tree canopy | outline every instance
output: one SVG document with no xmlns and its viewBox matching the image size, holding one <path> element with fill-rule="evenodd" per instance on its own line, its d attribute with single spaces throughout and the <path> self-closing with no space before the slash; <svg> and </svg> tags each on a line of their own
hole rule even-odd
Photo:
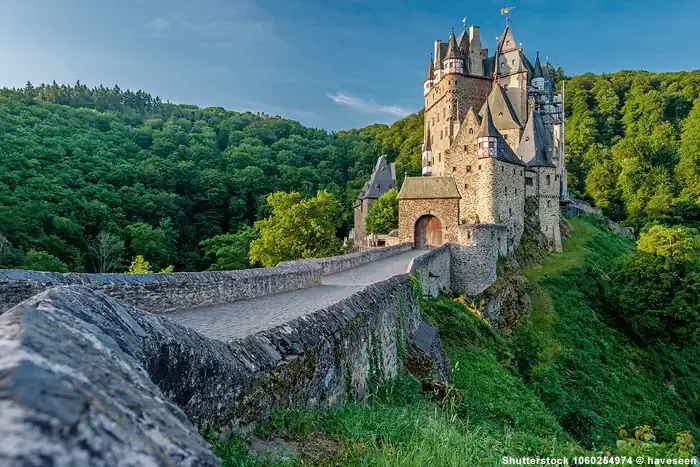
<svg viewBox="0 0 700 467">
<path fill-rule="evenodd" d="M 255 227 L 260 233 L 260 238 L 251 241 L 249 254 L 251 262 L 258 262 L 267 267 L 272 267 L 283 261 L 315 258 L 339 255 L 344 252 L 342 241 L 337 238 L 336 231 L 341 223 L 342 208 L 331 193 L 320 190 L 316 196 L 308 200 L 303 200 L 299 193 L 289 193 L 279 192 L 268 195 L 267 201 L 272 209 L 272 215 L 255 223 Z"/>
<path fill-rule="evenodd" d="M 377 234 L 388 234 L 393 230 L 398 228 L 398 193 L 395 189 L 391 189 L 378 198 L 371 206 L 365 220 L 366 228 L 367 232 Z"/>
</svg>

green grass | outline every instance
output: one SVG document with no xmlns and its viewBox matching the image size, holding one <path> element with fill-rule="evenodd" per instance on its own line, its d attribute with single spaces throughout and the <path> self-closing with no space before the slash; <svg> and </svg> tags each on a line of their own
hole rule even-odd
<svg viewBox="0 0 700 467">
<path fill-rule="evenodd" d="M 408 375 L 383 384 L 370 404 L 348 404 L 321 410 L 295 410 L 278 413 L 269 423 L 259 427 L 259 435 L 301 442 L 301 458 L 282 464 L 250 458 L 240 437 L 229 443 L 214 443 L 226 466 L 306 465 L 371 466 L 498 466 L 503 456 L 567 456 L 598 453 L 610 445 L 615 449 L 618 426 L 651 425 L 660 442 L 673 442 L 678 431 L 689 429 L 697 439 L 700 414 L 700 347 L 678 349 L 659 345 L 644 349 L 637 347 L 614 327 L 614 310 L 609 310 L 607 278 L 617 259 L 630 250 L 632 243 L 607 231 L 598 219 L 586 217 L 572 221 L 573 235 L 564 241 L 564 253 L 547 255 L 541 266 L 524 269 L 532 308 L 531 316 L 506 338 L 463 305 L 446 297 L 423 303 L 423 316 L 439 330 L 453 365 L 453 385 L 446 400 L 436 401 L 421 392 L 420 384 Z M 320 437 L 333 443 L 333 448 L 320 458 L 309 456 L 303 446 Z M 641 448 L 674 453 L 670 444 Z"/>
</svg>

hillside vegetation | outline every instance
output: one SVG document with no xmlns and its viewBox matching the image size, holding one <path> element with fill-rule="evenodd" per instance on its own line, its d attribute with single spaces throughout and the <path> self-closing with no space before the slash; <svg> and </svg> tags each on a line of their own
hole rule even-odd
<svg viewBox="0 0 700 467">
<path fill-rule="evenodd" d="M 212 442 L 226 465 L 267 465 L 500 466 L 503 457 L 541 456 L 564 457 L 602 455 L 687 458 L 694 452 L 693 440 L 700 436 L 700 350 L 696 339 L 684 342 L 666 336 L 645 344 L 638 343 L 633 329 L 617 320 L 620 298 L 615 280 L 610 277 L 627 270 L 627 263 L 649 253 L 632 251 L 633 243 L 608 231 L 602 219 L 587 217 L 572 221 L 573 235 L 564 241 L 564 253 L 548 255 L 542 264 L 524 269 L 533 306 L 531 315 L 505 338 L 459 301 L 444 297 L 422 304 L 423 316 L 439 330 L 453 366 L 453 384 L 441 395 L 421 391 L 421 384 L 406 374 L 381 386 L 366 404 L 350 403 L 324 410 L 297 410 L 282 412 L 257 430 L 259 436 L 298 442 L 297 457 L 286 462 L 251 457 L 243 437 L 230 442 Z M 697 292 L 695 288 L 695 313 L 699 312 Z"/>
<path fill-rule="evenodd" d="M 0 90 L 0 266 L 66 271 L 124 271 L 135 256 L 143 255 L 156 271 L 174 264 L 176 271 L 250 267 L 248 248 L 256 236 L 252 226 L 272 213 L 265 198 L 275 191 L 298 192 L 305 200 L 326 189 L 342 207 L 342 219 L 336 235 L 342 239 L 352 226 L 350 204 L 368 178 L 379 154 L 386 153 L 397 165 L 397 176 L 419 174 L 423 124 L 422 111 L 391 124 L 329 134 L 280 117 L 166 103 L 148 94 L 114 88 L 56 85 L 28 85 L 20 90 Z M 570 192 L 600 206 L 608 216 L 641 230 L 648 224 L 699 226 L 700 214 L 700 71 L 661 74 L 636 71 L 621 71 L 613 74 L 577 76 L 566 80 L 567 144 Z"/>
<path fill-rule="evenodd" d="M 132 258 L 142 254 L 157 270 L 174 263 L 176 270 L 200 270 L 209 268 L 215 260 L 205 250 L 216 251 L 217 245 L 240 246 L 245 255 L 226 262 L 227 267 L 247 267 L 247 248 L 252 238 L 248 228 L 271 213 L 265 197 L 275 191 L 297 192 L 307 200 L 320 190 L 328 190 L 343 207 L 343 223 L 336 234 L 342 238 L 351 227 L 350 204 L 369 177 L 384 144 L 403 144 L 409 152 L 420 146 L 409 133 L 423 120 L 414 115 L 400 122 L 391 130 L 381 125 L 336 134 L 305 127 L 296 122 L 277 117 L 166 103 L 143 92 L 122 91 L 117 87 L 88 89 L 85 85 L 59 86 L 55 84 L 36 87 L 29 84 L 22 90 L 0 89 L 0 266 L 58 270 L 111 272 L 125 270 Z M 411 157 L 399 156 L 399 174 L 411 167 L 400 165 Z M 217 235 L 241 233 L 238 237 L 218 239 Z"/>
</svg>

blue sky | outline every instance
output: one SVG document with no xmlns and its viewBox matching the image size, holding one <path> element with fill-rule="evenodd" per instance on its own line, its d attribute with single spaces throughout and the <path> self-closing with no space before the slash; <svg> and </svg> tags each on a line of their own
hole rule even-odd
<svg viewBox="0 0 700 467">
<path fill-rule="evenodd" d="M 373 123 L 389 123 L 422 107 L 422 83 L 434 39 L 447 39 L 451 26 L 458 30 L 465 15 L 469 23 L 481 26 L 483 42 L 492 52 L 505 24 L 499 8 L 516 6 L 510 17 L 515 36 L 533 60 L 537 50 L 569 74 L 636 69 L 656 71 L 690 70 L 698 67 L 700 55 L 695 49 L 696 23 L 700 13 L 698 0 L 584 0 L 485 0 L 480 2 L 407 0 L 63 0 L 22 2 L 13 0 L 0 0 L 0 86 L 22 86 L 26 81 L 72 83 L 79 79 L 89 86 L 103 84 L 143 90 L 174 102 L 263 112 L 298 120 L 306 125 L 333 130 L 364 126 Z"/>
</svg>

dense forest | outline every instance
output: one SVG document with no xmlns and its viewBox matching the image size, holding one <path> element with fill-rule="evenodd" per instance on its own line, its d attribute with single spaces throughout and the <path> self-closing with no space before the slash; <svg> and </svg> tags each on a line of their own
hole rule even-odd
<svg viewBox="0 0 700 467">
<path fill-rule="evenodd" d="M 250 226 L 272 213 L 265 197 L 275 191 L 299 192 L 302 198 L 312 197 L 320 190 L 328 190 L 343 207 L 343 219 L 337 235 L 342 238 L 350 228 L 351 203 L 368 178 L 379 154 L 388 150 L 392 159 L 399 155 L 400 174 L 411 169 L 409 152 L 419 150 L 422 119 L 416 114 L 395 124 L 391 129 L 384 125 L 333 134 L 278 117 L 166 103 L 143 92 L 122 91 L 118 87 L 90 89 L 79 83 L 73 86 L 45 85 L 34 87 L 29 82 L 23 90 L 0 89 L 0 266 L 36 269 L 109 272 L 126 270 L 131 259 L 142 254 L 156 271 L 173 264 L 176 270 L 206 270 L 217 261 L 216 252 L 241 242 L 243 251 L 251 241 Z M 220 267 L 246 267 L 245 261 L 233 261 Z"/>
<path fill-rule="evenodd" d="M 369 176 L 378 155 L 385 152 L 397 164 L 399 183 L 405 174 L 418 174 L 423 130 L 422 112 L 393 123 L 334 133 L 308 128 L 282 117 L 172 104 L 146 93 L 102 87 L 91 89 L 82 84 L 27 86 L 22 89 L 0 89 L 0 266 L 58 270 L 111 272 L 126 270 L 132 258 L 142 254 L 157 271 L 172 264 L 177 271 L 248 267 L 247 249 L 256 236 L 252 226 L 272 213 L 266 197 L 275 191 L 298 192 L 305 200 L 326 189 L 342 205 L 342 219 L 336 235 L 342 239 L 351 227 L 351 203 Z M 570 192 L 601 207 L 609 217 L 635 227 L 638 232 L 651 223 L 696 226 L 700 223 L 700 72 L 658 73 L 622 71 L 603 75 L 588 74 L 566 79 L 567 146 Z M 234 252 L 223 259 L 216 254 L 223 251 Z"/>
</svg>

